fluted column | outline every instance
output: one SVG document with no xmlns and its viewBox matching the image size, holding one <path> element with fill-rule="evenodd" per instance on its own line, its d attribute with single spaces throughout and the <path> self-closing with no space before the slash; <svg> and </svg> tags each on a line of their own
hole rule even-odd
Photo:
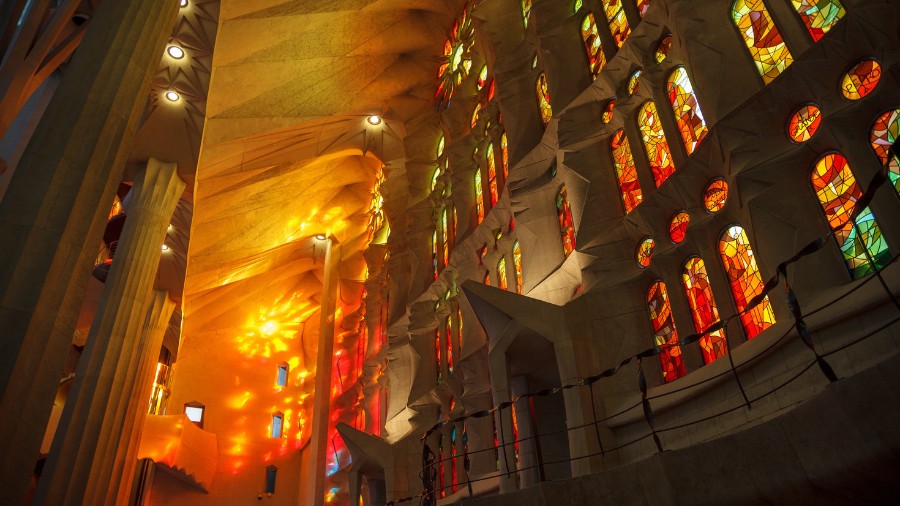
<svg viewBox="0 0 900 506">
<path fill-rule="evenodd" d="M 119 436 L 130 442 L 131 433 L 125 432 L 128 407 L 142 369 L 138 361 L 149 339 L 140 339 L 149 308 L 157 299 L 151 292 L 158 268 L 161 248 L 172 213 L 186 185 L 178 176 L 175 164 L 165 164 L 150 158 L 145 171 L 136 179 L 126 221 L 110 271 L 65 408 L 44 469 L 33 504 L 46 506 L 92 504 L 104 504 L 107 488 L 115 495 L 119 484 L 111 482 L 115 458 L 110 456 L 119 455 Z"/>
<path fill-rule="evenodd" d="M 24 502 L 74 329 L 103 229 L 149 90 L 151 77 L 159 61 L 179 7 L 176 0 L 118 0 L 104 2 L 73 59 L 20 161 L 0 207 L 0 321 L 0 412 L 16 416 L 0 416 L 0 485 L 5 503 L 20 504 Z"/>
</svg>

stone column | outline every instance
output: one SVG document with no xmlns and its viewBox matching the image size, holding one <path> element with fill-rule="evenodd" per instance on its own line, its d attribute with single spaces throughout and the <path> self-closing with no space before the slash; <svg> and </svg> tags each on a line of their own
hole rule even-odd
<svg viewBox="0 0 900 506">
<path fill-rule="evenodd" d="M 178 10 L 178 2 L 162 0 L 121 0 L 106 2 L 93 21 L 21 159 L 0 208 L 0 310 L 0 328 L 4 329 L 0 345 L 0 412 L 17 415 L 0 417 L 0 490 L 4 490 L 4 501 L 16 505 L 24 502 L 72 336 L 85 289 L 115 190 L 119 183 L 155 69 Z"/>
<path fill-rule="evenodd" d="M 125 454 L 134 434 L 133 427 L 126 427 L 126 422 L 138 423 L 127 411 L 134 395 L 138 378 L 147 375 L 138 362 L 142 357 L 152 361 L 149 341 L 157 340 L 156 353 L 161 339 L 161 333 L 165 326 L 163 313 L 171 314 L 172 304 L 151 292 L 158 268 L 161 248 L 172 213 L 186 185 L 178 176 L 175 164 L 164 164 L 151 158 L 144 172 L 136 179 L 126 221 L 110 271 L 64 411 L 34 500 L 33 505 L 104 504 L 108 486 L 114 502 L 120 483 L 112 481 L 115 457 L 125 459 L 118 446 Z"/>
<path fill-rule="evenodd" d="M 320 322 L 315 385 L 316 392 L 314 400 L 310 444 L 310 456 L 306 468 L 301 471 L 303 475 L 302 480 L 305 484 L 301 489 L 301 504 L 312 506 L 323 506 L 324 500 L 325 462 L 330 420 L 330 405 L 334 336 L 334 317 L 337 297 L 338 269 L 340 262 L 340 246 L 333 235 L 325 240 L 325 259 L 320 311 Z"/>
</svg>

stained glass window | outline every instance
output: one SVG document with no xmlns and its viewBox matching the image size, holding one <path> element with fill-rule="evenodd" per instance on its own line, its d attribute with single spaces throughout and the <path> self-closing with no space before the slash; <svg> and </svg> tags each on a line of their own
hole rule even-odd
<svg viewBox="0 0 900 506">
<path fill-rule="evenodd" d="M 728 228 L 719 240 L 719 252 L 729 280 L 733 297 L 738 311 L 742 312 L 746 309 L 750 300 L 762 292 L 764 285 L 756 260 L 747 235 L 742 227 L 735 225 Z M 740 319 L 747 338 L 751 339 L 775 323 L 775 316 L 767 295 L 762 302 L 753 309 L 740 315 Z"/>
<path fill-rule="evenodd" d="M 620 129 L 614 133 L 611 139 L 611 147 L 614 164 L 616 170 L 618 183 L 622 198 L 626 214 L 631 212 L 642 200 L 642 192 L 640 186 L 630 145 L 626 135 L 624 129 Z"/>
<path fill-rule="evenodd" d="M 658 44 L 655 54 L 655 60 L 657 63 L 661 63 L 667 59 L 672 43 L 672 35 L 668 34 L 662 38 Z"/>
<path fill-rule="evenodd" d="M 452 328 L 452 321 L 450 316 L 445 317 L 445 334 L 447 350 L 447 362 L 448 370 L 451 374 L 454 370 L 452 340 L 453 331 Z"/>
<path fill-rule="evenodd" d="M 542 122 L 545 126 L 549 123 L 552 117 L 552 108 L 550 102 L 550 98 L 547 80 L 545 74 L 542 72 L 539 76 L 537 82 L 537 95 L 539 107 Z"/>
<path fill-rule="evenodd" d="M 486 156 L 488 168 L 490 202 L 492 207 L 496 205 L 499 199 L 496 165 L 496 161 L 494 155 L 493 143 L 488 143 L 486 151 Z"/>
<path fill-rule="evenodd" d="M 660 121 L 657 109 L 653 101 L 647 101 L 641 106 L 638 117 L 638 121 L 643 143 L 649 162 L 656 186 L 659 187 L 675 170 L 667 140 Z"/>
<path fill-rule="evenodd" d="M 733 5 L 732 18 L 746 45 L 765 84 L 771 83 L 780 74 L 794 61 L 779 31 L 762 0 L 736 0 Z"/>
<path fill-rule="evenodd" d="M 523 272 L 521 251 L 520 246 L 518 241 L 515 241 L 513 248 L 513 260 L 515 273 L 516 293 L 521 294 L 523 293 Z"/>
<path fill-rule="evenodd" d="M 606 62 L 593 13 L 588 12 L 582 22 L 581 29 L 581 33 L 588 59 L 589 69 L 594 79 L 598 76 L 601 70 L 605 67 Z"/>
<path fill-rule="evenodd" d="M 882 165 L 889 164 L 889 177 L 899 195 L 900 193 L 900 157 L 891 155 L 890 149 L 900 136 L 900 109 L 894 109 L 886 112 L 877 118 L 871 130 L 870 139 L 871 144 Z"/>
<path fill-rule="evenodd" d="M 866 250 L 880 269 L 891 258 L 891 254 L 870 209 L 866 207 L 857 218 L 856 224 L 862 234 L 860 238 L 850 219 L 855 209 L 856 203 L 862 194 L 846 159 L 838 153 L 831 153 L 826 155 L 817 162 L 812 173 L 812 183 L 824 211 L 830 227 L 835 230 L 834 236 L 840 248 L 849 271 L 854 279 L 860 278 L 873 271 L 871 265 L 866 256 Z"/>
<path fill-rule="evenodd" d="M 617 46 L 621 47 L 629 35 L 631 31 L 626 17 L 623 5 L 623 0 L 602 0 L 602 3 L 613 39 Z"/>
<path fill-rule="evenodd" d="M 682 279 L 692 316 L 695 332 L 700 333 L 719 321 L 719 315 L 703 260 L 698 257 L 693 257 L 686 262 L 682 275 Z M 704 363 L 709 363 L 727 354 L 727 341 L 723 330 L 719 329 L 702 337 L 699 341 Z"/>
<path fill-rule="evenodd" d="M 480 110 L 481 112 L 482 107 L 481 103 L 477 103 L 473 111 L 473 113 L 471 119 L 471 128 L 475 128 L 477 124 L 479 116 Z"/>
<path fill-rule="evenodd" d="M 646 13 L 650 6 L 651 0 L 636 0 L 636 4 L 640 15 L 642 18 Z"/>
<path fill-rule="evenodd" d="M 815 135 L 821 123 L 822 116 L 821 111 L 815 104 L 806 104 L 790 116 L 788 127 L 788 135 L 791 140 L 797 143 L 805 142 Z"/>
<path fill-rule="evenodd" d="M 442 62 L 439 68 L 438 75 L 441 81 L 434 96 L 442 103 L 448 103 L 456 87 L 468 76 L 472 63 L 470 50 L 474 42 L 474 27 L 466 9 L 464 9 L 450 31 L 449 37 L 445 42 L 443 51 Z"/>
<path fill-rule="evenodd" d="M 670 103 L 673 108 L 676 120 L 687 154 L 691 155 L 699 144 L 705 137 L 708 132 L 707 126 L 691 82 L 684 66 L 677 66 L 670 75 L 667 82 L 667 90 Z"/>
<path fill-rule="evenodd" d="M 476 223 L 480 224 L 484 219 L 485 212 L 484 205 L 481 170 L 480 168 L 475 170 L 474 179 L 475 205 L 476 217 Z"/>
<path fill-rule="evenodd" d="M 652 253 L 655 246 L 655 241 L 651 238 L 647 238 L 642 240 L 638 247 L 636 255 L 637 263 L 641 268 L 645 268 L 649 266 L 652 258 Z"/>
<path fill-rule="evenodd" d="M 435 359 L 437 375 L 437 383 L 440 384 L 442 380 L 441 347 L 440 331 L 437 328 L 435 331 Z"/>
<path fill-rule="evenodd" d="M 567 257 L 574 251 L 576 244 L 574 224 L 565 184 L 563 184 L 560 188 L 557 194 L 556 201 L 558 220 L 562 239 L 564 254 Z"/>
<path fill-rule="evenodd" d="M 525 28 L 527 29 L 532 8 L 532 0 L 521 0 L 521 7 L 523 18 L 523 23 Z"/>
<path fill-rule="evenodd" d="M 845 14 L 844 8 L 839 0 L 790 0 L 794 8 L 800 16 L 814 41 L 819 41 Z"/>
<path fill-rule="evenodd" d="M 506 132 L 504 131 L 501 136 L 501 163 L 504 179 L 505 182 L 508 178 L 509 164 L 509 158 L 508 141 Z"/>
<path fill-rule="evenodd" d="M 667 346 L 658 354 L 664 382 L 669 382 L 685 375 L 686 371 L 680 346 L 677 345 L 678 337 L 665 284 L 661 281 L 655 281 L 648 290 L 647 299 L 654 336 L 655 347 Z"/>
<path fill-rule="evenodd" d="M 436 167 L 432 175 L 430 186 L 430 191 L 434 191 L 438 183 L 441 172 L 441 171 L 440 167 Z"/>
<path fill-rule="evenodd" d="M 489 271 L 485 271 L 483 282 L 486 285 L 490 286 L 491 284 L 490 275 Z"/>
<path fill-rule="evenodd" d="M 438 245 L 437 230 L 433 231 L 432 242 L 433 279 L 437 279 L 439 271 L 438 268 Z"/>
<path fill-rule="evenodd" d="M 688 213 L 684 211 L 679 211 L 672 219 L 669 226 L 669 235 L 672 242 L 676 244 L 680 243 L 685 239 L 688 225 L 689 225 L 690 217 Z"/>
<path fill-rule="evenodd" d="M 728 195 L 728 185 L 724 179 L 715 179 L 710 182 L 704 191 L 703 198 L 704 206 L 708 212 L 715 213 L 724 208 Z"/>
<path fill-rule="evenodd" d="M 441 238 L 443 254 L 443 266 L 446 267 L 449 262 L 449 238 L 448 219 L 448 215 L 446 207 L 443 207 L 441 214 L 441 220 L 442 224 L 441 229 Z"/>
<path fill-rule="evenodd" d="M 443 154 L 445 146 L 445 140 L 443 134 L 439 139 L 436 152 L 438 158 L 440 158 Z"/>
<path fill-rule="evenodd" d="M 503 290 L 508 290 L 508 283 L 507 278 L 505 257 L 501 257 L 498 262 L 497 268 L 498 284 L 499 288 Z"/>
<path fill-rule="evenodd" d="M 458 481 L 457 460 L 456 455 L 457 451 L 456 446 L 456 428 L 455 426 L 451 428 L 450 440 L 451 454 L 451 474 L 452 492 L 455 493 L 458 491 Z"/>
<path fill-rule="evenodd" d="M 488 69 L 487 64 L 484 64 L 481 69 L 479 73 L 478 77 L 476 81 L 476 91 L 481 91 L 484 87 L 487 82 L 488 74 Z"/>
<path fill-rule="evenodd" d="M 462 348 L 462 344 L 464 325 L 461 308 L 458 304 L 457 308 L 458 334 L 457 332 L 458 339 L 457 344 L 460 351 Z"/>
<path fill-rule="evenodd" d="M 841 90 L 845 98 L 852 100 L 858 100 L 866 96 L 874 90 L 880 81 L 882 74 L 881 65 L 875 59 L 866 59 L 857 63 L 847 71 L 842 79 Z"/>
<path fill-rule="evenodd" d="M 583 1 L 581 0 L 575 0 L 574 4 L 573 5 L 573 12 L 577 13 L 582 7 L 583 5 Z"/>
<path fill-rule="evenodd" d="M 638 69 L 632 73 L 628 80 L 627 85 L 627 91 L 630 95 L 634 95 L 637 91 L 640 77 L 642 73 L 642 69 Z"/>
<path fill-rule="evenodd" d="M 603 111 L 601 119 L 604 124 L 608 124 L 612 119 L 614 110 L 616 103 L 616 99 L 614 98 L 608 101 L 604 107 L 604 111 Z"/>
</svg>

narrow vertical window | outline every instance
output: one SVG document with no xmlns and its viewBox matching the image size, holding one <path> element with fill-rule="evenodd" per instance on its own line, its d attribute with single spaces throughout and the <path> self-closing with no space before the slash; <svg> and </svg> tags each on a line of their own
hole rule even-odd
<svg viewBox="0 0 900 506">
<path fill-rule="evenodd" d="M 576 246 L 574 224 L 565 184 L 563 184 L 560 188 L 557 194 L 556 201 L 557 212 L 559 225 L 562 239 L 564 254 L 567 258 L 573 252 Z"/>
<path fill-rule="evenodd" d="M 550 101 L 550 95 L 548 89 L 548 85 L 545 73 L 542 72 L 539 76 L 536 85 L 536 89 L 539 107 L 542 123 L 546 126 L 550 121 L 552 117 L 552 109 Z"/>
<path fill-rule="evenodd" d="M 448 217 L 447 208 L 443 206 L 441 214 L 441 239 L 443 256 L 442 257 L 442 264 L 445 268 L 449 263 L 449 240 Z"/>
<path fill-rule="evenodd" d="M 667 140 L 660 121 L 657 109 L 653 101 L 648 100 L 641 106 L 638 118 L 638 122 L 645 150 L 647 154 L 656 186 L 659 187 L 675 170 Z"/>
<path fill-rule="evenodd" d="M 523 26 L 527 29 L 529 24 L 529 20 L 532 8 L 532 0 L 521 0 L 521 8 L 523 19 Z"/>
<path fill-rule="evenodd" d="M 636 0 L 636 4 L 640 15 L 642 17 L 645 15 L 651 4 L 651 0 Z"/>
<path fill-rule="evenodd" d="M 274 438 L 278 438 L 282 437 L 282 432 L 284 421 L 284 414 L 279 412 L 272 415 L 271 429 L 270 433 L 270 437 Z"/>
<path fill-rule="evenodd" d="M 277 372 L 277 376 L 276 380 L 277 386 L 283 387 L 287 386 L 289 367 L 288 363 L 282 363 L 278 365 Z"/>
<path fill-rule="evenodd" d="M 184 412 L 189 420 L 202 429 L 204 427 L 205 417 L 205 405 L 202 404 L 196 401 L 185 403 Z"/>
<path fill-rule="evenodd" d="M 846 14 L 843 6 L 839 0 L 790 0 L 794 8 L 800 16 L 810 35 L 816 43 Z"/>
<path fill-rule="evenodd" d="M 447 360 L 448 370 L 451 374 L 454 370 L 453 355 L 453 351 L 452 344 L 453 340 L 452 336 L 453 334 L 452 321 L 450 316 L 447 316 L 445 320 L 445 334 L 447 350 Z"/>
<path fill-rule="evenodd" d="M 682 275 L 683 284 L 691 312 L 695 333 L 701 333 L 720 320 L 719 315 L 703 260 L 698 257 L 693 257 L 685 264 Z M 720 329 L 701 338 L 699 342 L 704 362 L 708 364 L 727 353 L 727 342 L 724 331 Z"/>
<path fill-rule="evenodd" d="M 456 493 L 458 490 L 458 481 L 457 460 L 456 456 L 457 452 L 457 430 L 455 425 L 451 427 L 450 436 L 450 446 L 451 468 L 451 473 L 452 493 Z"/>
<path fill-rule="evenodd" d="M 581 26 L 581 33 L 588 60 L 589 69 L 593 78 L 596 79 L 600 72 L 606 66 L 606 60 L 602 48 L 601 42 L 593 13 L 588 12 L 583 19 Z"/>
<path fill-rule="evenodd" d="M 508 141 L 506 132 L 504 131 L 501 136 L 501 164 L 503 173 L 504 181 L 505 182 L 508 180 L 509 162 Z"/>
<path fill-rule="evenodd" d="M 620 129 L 613 134 L 611 141 L 611 148 L 614 164 L 616 171 L 618 184 L 626 214 L 630 212 L 642 202 L 642 193 L 636 170 L 632 151 L 624 129 Z"/>
<path fill-rule="evenodd" d="M 457 348 L 461 353 L 462 348 L 463 332 L 464 326 L 461 308 L 462 307 L 458 306 L 456 311 L 458 324 L 457 327 Z"/>
<path fill-rule="evenodd" d="M 871 129 L 870 138 L 871 145 L 879 159 L 882 165 L 888 165 L 889 171 L 888 175 L 896 191 L 900 194 L 900 158 L 895 153 L 893 156 L 890 150 L 900 135 L 900 109 L 894 109 L 886 112 L 877 118 Z"/>
<path fill-rule="evenodd" d="M 442 355 L 441 347 L 440 330 L 435 328 L 435 349 L 436 379 L 438 384 L 440 384 L 442 380 L 442 372 L 441 353 Z"/>
<path fill-rule="evenodd" d="M 491 204 L 492 207 L 496 205 L 499 200 L 499 194 L 497 178 L 496 161 L 494 155 L 493 143 L 488 143 L 486 151 L 487 165 L 488 163 L 489 192 Z"/>
<path fill-rule="evenodd" d="M 665 284 L 661 281 L 657 281 L 650 286 L 647 296 L 647 302 L 650 313 L 651 322 L 655 336 L 654 341 L 656 346 L 662 348 L 658 356 L 664 381 L 669 382 L 685 375 L 686 371 L 680 346 L 677 345 L 678 337 Z"/>
<path fill-rule="evenodd" d="M 626 17 L 623 4 L 623 0 L 602 0 L 602 3 L 612 36 L 617 47 L 621 47 L 630 34 L 631 30 Z"/>
<path fill-rule="evenodd" d="M 862 195 L 847 161 L 843 156 L 837 153 L 831 153 L 826 155 L 816 163 L 811 176 L 813 185 L 830 227 L 835 230 L 834 236 L 840 248 L 847 267 L 854 280 L 873 272 L 873 267 L 867 258 L 866 253 L 875 261 L 875 268 L 882 268 L 892 256 L 870 209 L 866 208 L 861 211 L 856 220 L 860 235 L 851 220 L 851 216 L 855 210 L 857 201 Z"/>
<path fill-rule="evenodd" d="M 508 290 L 508 286 L 506 268 L 506 264 L 505 257 L 501 257 L 498 262 L 497 269 L 498 281 L 498 285 L 500 289 L 504 290 Z"/>
<path fill-rule="evenodd" d="M 476 223 L 480 224 L 484 219 L 485 212 L 484 207 L 483 191 L 481 171 L 480 168 L 475 170 L 474 179 L 475 207 L 476 215 Z"/>
<path fill-rule="evenodd" d="M 520 246 L 518 241 L 516 241 L 513 246 L 513 260 L 515 273 L 516 293 L 521 294 L 523 293 L 523 276 L 522 259 Z"/>
<path fill-rule="evenodd" d="M 277 467 L 273 465 L 269 465 L 266 469 L 265 491 L 267 495 L 271 495 L 275 493 L 276 480 L 277 476 Z"/>
<path fill-rule="evenodd" d="M 437 230 L 434 230 L 432 237 L 432 253 L 433 279 L 437 279 L 439 273 L 438 258 L 438 243 Z"/>
<path fill-rule="evenodd" d="M 719 252 L 729 280 L 733 297 L 738 311 L 743 312 L 748 306 L 750 300 L 762 293 L 764 285 L 748 236 L 742 227 L 735 225 L 729 227 L 722 235 L 719 242 Z M 775 323 L 775 316 L 767 295 L 760 304 L 740 317 L 743 328 L 748 339 L 752 339 Z"/>
<path fill-rule="evenodd" d="M 704 139 L 708 132 L 707 126 L 691 82 L 684 66 L 678 66 L 670 75 L 667 82 L 667 90 L 670 102 L 673 108 L 676 120 L 687 154 L 691 155 L 699 143 Z"/>
<path fill-rule="evenodd" d="M 484 284 L 488 286 L 491 286 L 490 274 L 489 271 L 486 271 L 484 275 L 483 281 L 483 285 Z"/>
<path fill-rule="evenodd" d="M 781 74 L 794 61 L 779 31 L 762 0 L 736 0 L 733 5 L 732 18 L 746 45 L 761 77 L 766 85 Z"/>
</svg>

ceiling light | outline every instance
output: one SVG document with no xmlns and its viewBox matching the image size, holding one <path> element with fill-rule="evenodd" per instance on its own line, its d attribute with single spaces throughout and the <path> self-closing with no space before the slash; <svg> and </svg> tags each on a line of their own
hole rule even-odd
<svg viewBox="0 0 900 506">
<path fill-rule="evenodd" d="M 181 59 L 186 55 L 183 49 L 176 45 L 171 45 L 167 47 L 167 52 L 173 59 Z"/>
<path fill-rule="evenodd" d="M 180 0 L 180 7 L 184 8 L 185 7 L 188 5 L 188 0 Z"/>
<path fill-rule="evenodd" d="M 376 115 L 372 115 L 368 117 L 367 118 L 367 122 L 372 125 L 377 125 L 381 124 L 382 120 L 381 116 Z"/>
<path fill-rule="evenodd" d="M 168 251 L 169 249 L 169 247 L 165 244 L 163 244 L 161 249 L 163 250 L 161 251 Z"/>
<path fill-rule="evenodd" d="M 319 233 L 321 234 L 317 234 L 313 237 L 318 240 L 325 240 L 326 238 L 325 234 L 323 234 Z"/>
<path fill-rule="evenodd" d="M 180 96 L 177 92 L 173 91 L 168 91 L 165 93 L 165 97 L 170 101 L 174 102 L 179 100 Z"/>
</svg>

